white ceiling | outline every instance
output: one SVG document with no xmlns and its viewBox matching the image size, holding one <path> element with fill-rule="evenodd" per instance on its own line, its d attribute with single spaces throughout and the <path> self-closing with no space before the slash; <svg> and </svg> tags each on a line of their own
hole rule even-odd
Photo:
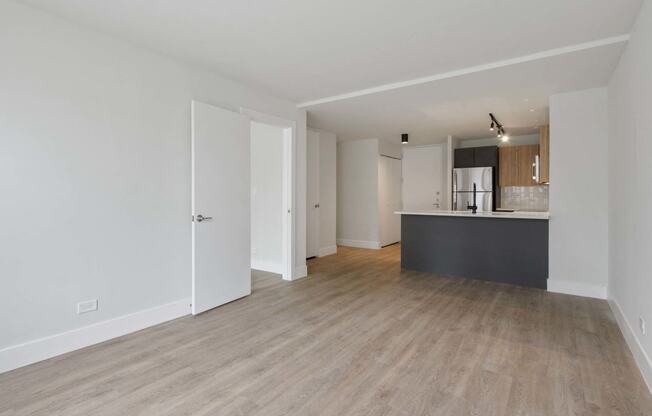
<svg viewBox="0 0 652 416">
<path fill-rule="evenodd" d="M 262 0 L 258 1 L 210 0 L 179 1 L 174 0 L 22 0 L 29 4 L 105 32 L 214 70 L 228 77 L 297 102 L 301 102 L 392 82 L 400 81 L 626 33 L 630 30 L 642 0 L 410 0 Z"/>
<path fill-rule="evenodd" d="M 548 120 L 548 97 L 556 93 L 602 86 L 606 84 L 618 61 L 626 43 L 617 43 L 610 45 L 480 72 L 462 76 L 309 107 L 309 125 L 320 129 L 336 131 L 340 140 L 368 138 L 394 138 L 397 142 L 402 132 L 410 133 L 410 145 L 444 142 L 449 134 L 459 138 L 477 139 L 490 136 L 488 113 L 492 112 L 511 136 L 534 133 L 540 125 L 546 124 Z"/>
<path fill-rule="evenodd" d="M 224 76 L 297 103 L 413 79 L 629 33 L 642 0 L 414 0 L 266 0 L 254 1 L 194 0 L 190 2 L 174 0 L 21 0 L 26 4 L 42 9 L 89 27 L 214 71 Z M 479 137 L 486 129 L 487 113 L 492 110 L 500 121 L 515 132 L 529 130 L 546 117 L 547 97 L 554 92 L 605 85 L 624 45 L 619 43 L 530 62 L 361 97 L 308 107 L 310 125 L 334 131 L 343 138 L 390 137 L 407 130 L 417 143 L 437 141 L 449 134 L 464 137 Z"/>
</svg>

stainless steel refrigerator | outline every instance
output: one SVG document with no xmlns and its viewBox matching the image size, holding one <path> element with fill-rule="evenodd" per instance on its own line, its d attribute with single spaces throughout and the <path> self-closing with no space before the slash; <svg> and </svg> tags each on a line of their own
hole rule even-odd
<svg viewBox="0 0 652 416">
<path fill-rule="evenodd" d="M 493 167 L 478 167 L 474 168 L 457 168 L 453 169 L 453 176 L 452 209 L 455 211 L 465 211 L 470 210 L 473 203 L 473 189 L 475 185 L 477 211 L 493 211 L 494 197 L 493 199 L 494 183 L 494 174 Z"/>
</svg>

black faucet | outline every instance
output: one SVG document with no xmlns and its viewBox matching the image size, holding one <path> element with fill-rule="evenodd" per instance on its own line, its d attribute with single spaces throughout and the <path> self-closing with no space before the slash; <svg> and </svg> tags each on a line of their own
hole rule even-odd
<svg viewBox="0 0 652 416">
<path fill-rule="evenodd" d="M 471 209 L 472 210 L 472 214 L 476 214 L 477 213 L 477 209 L 476 196 L 477 194 L 476 189 L 476 185 L 477 184 L 473 183 L 473 205 L 469 205 L 467 202 L 467 209 Z"/>
</svg>

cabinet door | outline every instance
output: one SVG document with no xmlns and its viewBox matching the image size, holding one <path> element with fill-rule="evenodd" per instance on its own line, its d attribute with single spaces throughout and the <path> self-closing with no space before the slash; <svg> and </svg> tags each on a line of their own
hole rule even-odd
<svg viewBox="0 0 652 416">
<path fill-rule="evenodd" d="M 521 146 L 516 146 L 518 157 L 518 177 L 516 186 L 534 186 L 538 184 L 534 178 L 534 168 L 535 158 L 539 151 L 539 145 L 525 145 Z"/>
<path fill-rule="evenodd" d="M 486 146 L 484 147 L 478 147 L 474 148 L 474 167 L 498 167 L 498 146 Z"/>
<path fill-rule="evenodd" d="M 474 167 L 474 148 L 461 148 L 459 149 L 455 149 L 454 156 L 454 168 L 467 168 Z"/>
<path fill-rule="evenodd" d="M 503 187 L 510 186 L 518 186 L 518 148 L 515 146 L 504 146 L 499 148 L 498 152 L 499 154 L 499 186 Z"/>
<path fill-rule="evenodd" d="M 549 126 L 542 126 L 540 129 L 540 149 L 539 147 L 540 155 L 540 183 L 549 183 L 549 173 L 550 175 L 549 166 L 550 162 L 549 155 L 550 147 Z"/>
</svg>

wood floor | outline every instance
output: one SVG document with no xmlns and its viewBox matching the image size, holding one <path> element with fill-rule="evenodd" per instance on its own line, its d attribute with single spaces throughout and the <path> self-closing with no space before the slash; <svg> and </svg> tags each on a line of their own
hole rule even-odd
<svg viewBox="0 0 652 416">
<path fill-rule="evenodd" d="M 547 293 L 543 291 L 400 270 L 398 245 L 378 251 L 344 248 L 337 255 L 309 261 L 310 277 L 289 284 L 270 274 L 255 273 L 253 295 L 196 317 L 190 316 L 18 370 L 0 376 L 0 415 L 121 415 L 222 415 L 365 415 L 369 416 L 468 415 L 652 415 L 652 400 L 605 301 Z"/>
</svg>

